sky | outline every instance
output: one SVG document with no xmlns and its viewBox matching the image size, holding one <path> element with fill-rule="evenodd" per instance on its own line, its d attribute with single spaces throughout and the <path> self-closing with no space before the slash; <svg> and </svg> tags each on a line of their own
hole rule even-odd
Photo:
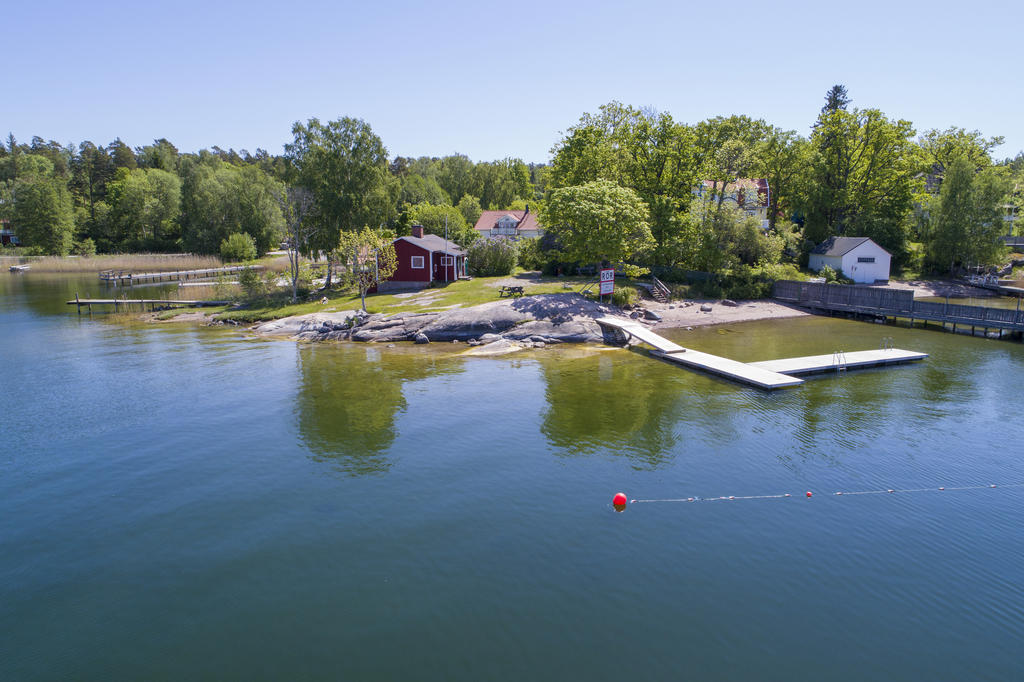
<svg viewBox="0 0 1024 682">
<path fill-rule="evenodd" d="M 26 143 L 34 135 L 64 143 L 124 141 L 134 147 L 165 137 L 186 153 L 214 146 L 281 153 L 295 121 L 351 116 L 367 121 L 393 156 L 440 156 L 459 152 L 478 162 L 516 156 L 528 162 L 545 162 L 564 131 L 604 103 L 615 101 L 669 113 L 678 121 L 692 123 L 718 115 L 745 114 L 807 136 L 832 84 L 845 84 L 855 107 L 880 109 L 891 118 L 909 119 L 919 132 L 956 126 L 1006 138 L 995 158 L 1012 157 L 1024 149 L 1024 93 L 1020 61 L 1024 3 L 999 0 L 983 3 L 904 0 L 733 2 L 640 0 L 628 3 L 536 1 L 503 2 L 265 2 L 84 2 L 38 0 L 10 3 L 3 11 L 5 58 L 0 130 Z"/>
</svg>

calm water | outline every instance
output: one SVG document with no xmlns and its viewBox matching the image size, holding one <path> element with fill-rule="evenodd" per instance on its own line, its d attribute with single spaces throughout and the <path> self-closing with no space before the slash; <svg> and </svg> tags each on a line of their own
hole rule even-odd
<svg viewBox="0 0 1024 682">
<path fill-rule="evenodd" d="M 215 679 L 494 680 L 543 679 L 1024 680 L 1024 488 L 834 497 L 832 491 L 1024 482 L 1020 430 L 1024 345 L 821 317 L 672 333 L 685 345 L 746 360 L 873 348 L 887 335 L 899 346 L 933 354 L 924 364 L 817 379 L 795 389 L 768 394 L 685 371 L 635 352 L 558 349 L 498 358 L 461 358 L 446 347 L 311 345 L 253 339 L 243 331 L 167 325 L 123 325 L 76 315 L 63 300 L 100 291 L 92 279 L 0 274 L 0 680 Z M 817 491 L 813 499 L 635 505 L 616 515 L 609 502 L 619 489 L 638 499 Z"/>
</svg>

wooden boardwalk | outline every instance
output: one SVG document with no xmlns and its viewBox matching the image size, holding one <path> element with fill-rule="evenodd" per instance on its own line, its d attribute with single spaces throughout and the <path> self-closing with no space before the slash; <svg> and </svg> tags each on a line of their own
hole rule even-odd
<svg viewBox="0 0 1024 682">
<path fill-rule="evenodd" d="M 169 281 L 186 281 L 192 279 L 207 279 L 226 274 L 236 274 L 249 269 L 263 269 L 262 265 L 253 265 L 251 266 L 233 266 L 181 271 L 142 273 L 134 273 L 122 270 L 109 270 L 100 272 L 99 277 L 103 282 L 115 285 L 125 285 Z"/>
<path fill-rule="evenodd" d="M 774 295 L 775 299 L 816 310 L 842 312 L 883 320 L 889 318 L 938 322 L 943 325 L 952 325 L 955 331 L 957 326 L 1015 332 L 1024 332 L 1024 310 L 1017 310 L 935 302 L 914 301 L 913 291 L 853 285 L 835 285 L 788 281 L 780 281 L 775 284 Z"/>
<path fill-rule="evenodd" d="M 749 363 L 745 363 L 679 346 L 632 320 L 610 317 L 596 319 L 609 343 L 628 343 L 628 337 L 633 337 L 656 348 L 650 354 L 661 359 L 766 390 L 802 385 L 803 381 L 793 375 L 834 371 L 838 373 L 847 370 L 904 363 L 924 359 L 928 354 L 892 348 L 783 359 Z"/>
</svg>

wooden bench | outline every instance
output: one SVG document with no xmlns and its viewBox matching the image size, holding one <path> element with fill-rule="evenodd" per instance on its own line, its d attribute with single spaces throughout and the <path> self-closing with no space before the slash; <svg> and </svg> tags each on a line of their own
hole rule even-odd
<svg viewBox="0 0 1024 682">
<path fill-rule="evenodd" d="M 499 297 L 503 297 L 508 296 L 508 297 L 519 296 L 523 296 L 523 286 L 502 286 L 499 291 Z"/>
</svg>

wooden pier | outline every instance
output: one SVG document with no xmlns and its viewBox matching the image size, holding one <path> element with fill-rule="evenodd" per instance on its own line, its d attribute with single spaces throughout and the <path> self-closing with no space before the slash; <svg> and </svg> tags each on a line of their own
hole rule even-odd
<svg viewBox="0 0 1024 682">
<path fill-rule="evenodd" d="M 86 307 L 91 314 L 93 306 L 102 306 L 113 305 L 114 312 L 118 312 L 119 307 L 125 311 L 135 310 L 144 312 L 148 305 L 151 310 L 155 310 L 159 307 L 204 307 L 230 305 L 230 301 L 182 300 L 156 299 L 130 299 L 126 298 L 98 299 L 81 299 L 76 295 L 76 299 L 65 302 L 69 305 L 76 305 L 78 314 L 81 314 L 82 307 Z"/>
<path fill-rule="evenodd" d="M 652 355 L 661 359 L 767 390 L 796 386 L 804 382 L 795 375 L 833 371 L 838 374 L 847 370 L 906 363 L 926 358 L 928 354 L 893 348 L 874 350 L 847 352 L 747 363 L 737 361 L 679 346 L 632 320 L 610 317 L 596 319 L 608 343 L 616 345 L 626 344 L 631 337 L 654 347 Z"/>
<path fill-rule="evenodd" d="M 944 326 L 950 324 L 955 332 L 958 326 L 965 327 L 999 330 L 1001 336 L 1003 332 L 1024 333 L 1024 311 L 1018 306 L 1017 310 L 935 302 L 914 301 L 913 291 L 885 289 L 862 285 L 836 285 L 789 281 L 780 281 L 775 284 L 774 299 L 819 311 L 840 312 L 882 320 L 903 318 L 911 321 L 936 322 Z"/>
<path fill-rule="evenodd" d="M 227 274 L 236 274 L 249 269 L 263 269 L 262 265 L 253 265 L 249 266 L 233 266 L 182 271 L 139 273 L 123 270 L 107 270 L 99 273 L 100 280 L 111 285 L 131 286 L 137 284 L 170 281 L 185 281 L 195 279 L 208 279 Z"/>
</svg>

